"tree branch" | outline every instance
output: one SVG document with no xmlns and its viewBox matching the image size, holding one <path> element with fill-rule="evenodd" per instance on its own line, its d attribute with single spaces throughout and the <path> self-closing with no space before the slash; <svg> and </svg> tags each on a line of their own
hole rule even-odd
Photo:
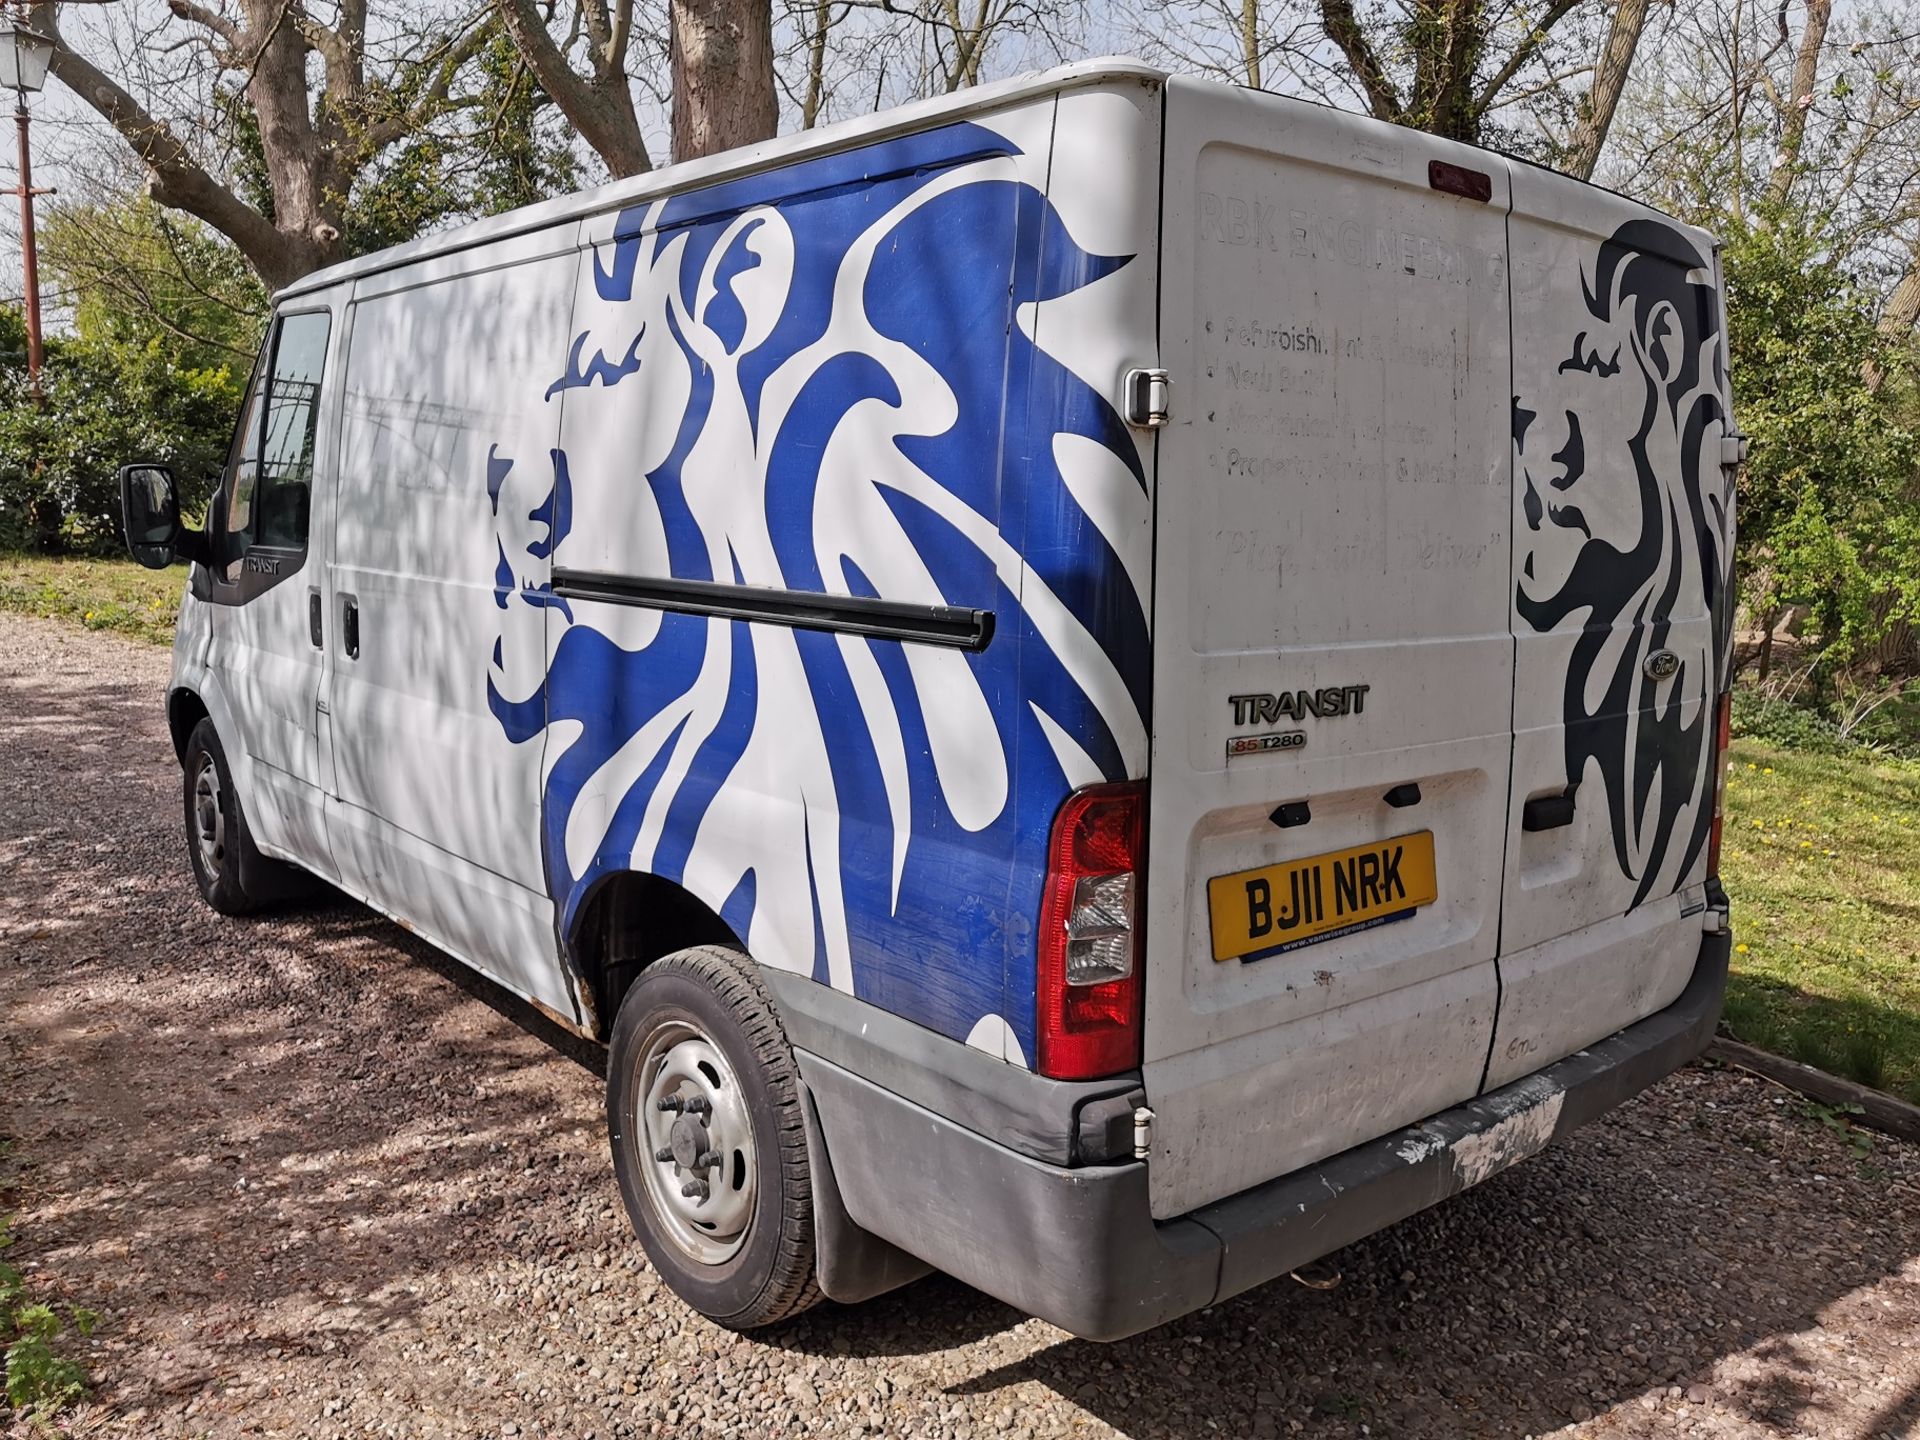
<svg viewBox="0 0 1920 1440">
<path fill-rule="evenodd" d="M 1357 20 L 1351 0 L 1320 0 L 1321 17 L 1326 34 L 1343 53 L 1366 94 L 1371 111 L 1377 118 L 1391 122 L 1401 119 L 1402 107 L 1396 91 L 1377 60 Z"/>
<path fill-rule="evenodd" d="M 645 172 L 653 168 L 633 106 L 624 66 L 624 40 L 617 55 L 609 53 L 612 46 L 595 45 L 595 73 L 591 80 L 576 73 L 546 27 L 546 21 L 531 0 L 495 0 L 496 9 L 509 35 L 544 90 L 617 178 Z"/>
<path fill-rule="evenodd" d="M 32 9 L 36 29 L 55 40 L 52 69 L 57 78 L 113 126 L 150 171 L 149 193 L 157 202 L 195 214 L 233 242 L 271 287 L 287 283 L 302 273 L 286 236 L 207 172 L 170 128 L 147 112 L 130 94 L 71 48 L 56 29 L 51 0 L 38 0 Z"/>
<path fill-rule="evenodd" d="M 1476 115 L 1485 113 L 1499 93 L 1533 56 L 1548 37 L 1552 29 L 1578 4 L 1580 0 L 1554 0 L 1538 25 L 1533 27 L 1515 48 L 1501 68 L 1473 101 Z M 1645 0 L 1640 0 L 1643 12 Z"/>
</svg>

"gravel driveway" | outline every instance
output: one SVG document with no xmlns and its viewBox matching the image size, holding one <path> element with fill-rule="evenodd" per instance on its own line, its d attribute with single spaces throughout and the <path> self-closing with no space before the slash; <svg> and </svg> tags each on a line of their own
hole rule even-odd
<svg viewBox="0 0 1920 1440">
<path fill-rule="evenodd" d="M 117 639 L 0 614 L 0 1135 L 0 1212 L 18 1211 L 19 1258 L 39 1284 L 104 1315 L 87 1360 L 99 1389 L 74 1426 L 87 1434 L 542 1435 L 1524 1436 L 1571 1426 L 1578 1435 L 1907 1436 L 1920 1430 L 1920 1152 L 1879 1138 L 1865 1159 L 1775 1088 L 1739 1074 L 1693 1068 L 1547 1154 L 1336 1257 L 1344 1282 L 1325 1293 L 1284 1281 L 1128 1343 L 1088 1345 L 940 1276 L 854 1310 L 827 1305 L 775 1332 L 739 1338 L 696 1318 L 657 1283 L 628 1234 L 609 1169 L 595 1056 L 387 922 L 344 902 L 254 922 L 220 921 L 196 900 L 180 839 L 179 779 L 160 715 L 167 656 Z"/>
</svg>

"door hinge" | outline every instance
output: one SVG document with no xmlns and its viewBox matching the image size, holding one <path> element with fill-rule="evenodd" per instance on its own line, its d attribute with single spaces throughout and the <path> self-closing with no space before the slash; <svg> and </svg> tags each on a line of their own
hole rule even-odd
<svg viewBox="0 0 1920 1440">
<path fill-rule="evenodd" d="M 1133 1117 L 1134 1125 L 1134 1159 L 1141 1161 L 1147 1160 L 1151 1150 L 1152 1125 L 1155 1115 L 1153 1110 L 1145 1106 L 1135 1108 Z"/>
<path fill-rule="evenodd" d="M 1124 379 L 1124 413 L 1127 423 L 1135 427 L 1153 429 L 1162 428 L 1169 423 L 1171 379 L 1167 370 L 1160 368 L 1136 368 L 1128 371 Z"/>
<path fill-rule="evenodd" d="M 1726 468 L 1734 468 L 1747 460 L 1750 448 L 1750 436 L 1736 432 L 1723 434 L 1720 439 L 1720 464 Z"/>
</svg>

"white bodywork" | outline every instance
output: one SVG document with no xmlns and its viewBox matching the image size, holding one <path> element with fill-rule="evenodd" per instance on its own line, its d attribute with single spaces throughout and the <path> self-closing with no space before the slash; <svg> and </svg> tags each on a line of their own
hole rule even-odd
<svg viewBox="0 0 1920 1440">
<path fill-rule="evenodd" d="M 280 309 L 331 318 L 304 568 L 245 605 L 185 604 L 174 683 L 199 694 L 225 737 L 259 845 L 332 880 L 572 1023 L 588 1021 L 555 942 L 581 887 L 607 867 L 660 868 L 734 923 L 760 959 L 860 994 L 1024 1067 L 1032 1062 L 1032 937 L 973 893 L 950 906 L 992 952 L 956 957 L 980 982 L 912 1009 L 924 939 L 863 974 L 855 954 L 912 906 L 916 874 L 969 873 L 968 838 L 1035 832 L 1056 802 L 1031 786 L 1150 778 L 1143 1050 L 1153 1214 L 1169 1218 L 1386 1133 L 1540 1068 L 1672 1002 L 1690 974 L 1702 925 L 1711 763 L 1632 773 L 1643 731 L 1677 755 L 1712 718 L 1728 515 L 1653 517 L 1625 453 L 1716 488 L 1726 411 L 1713 243 L 1615 196 L 1432 137 L 1281 99 L 1101 61 L 631 180 L 336 267 L 283 296 Z M 1042 445 L 1078 534 L 1116 565 L 1152 676 L 1146 710 L 1049 556 L 1020 548 L 1021 492 L 968 501 L 916 447 L 962 422 L 954 377 L 864 314 L 866 273 L 915 211 L 969 185 L 1043 195 L 1087 273 L 1005 307 L 1011 281 L 943 290 L 1118 410 L 1130 368 L 1165 368 L 1172 423 L 1105 442 L 1063 430 Z M 661 611 L 553 598 L 554 570 L 679 576 L 653 476 L 678 466 L 709 580 L 794 584 L 769 519 L 776 433 L 849 355 L 886 376 L 830 433 L 811 536 L 826 593 L 961 605 L 952 576 L 1000 598 L 1000 627 L 1061 673 L 1042 697 L 952 651 L 839 636 L 836 658 L 760 625 L 745 659 L 714 620 L 683 692 L 603 745 L 590 711 L 515 729 L 591 631 L 623 655 L 666 654 Z M 800 301 L 799 202 L 746 200 L 687 284 L 662 208 L 688 194 L 964 122 L 995 141 L 887 208 L 848 246 L 818 343 L 759 374 L 754 353 Z M 1208 879 L 1424 829 L 1434 835 L 1438 899 L 1404 920 L 1245 962 L 1212 958 Z M 1624 260 L 1599 296 L 1601 247 L 1640 220 L 1699 250 L 1713 329 L 1667 329 Z M 1365 686 L 1363 709 L 1299 722 L 1298 746 L 1228 759 L 1228 741 L 1251 731 L 1230 697 Z M 1579 672 L 1604 712 L 1611 679 L 1628 686 L 1625 771 L 1612 774 L 1609 729 L 1576 774 L 1567 731 Z M 1657 583 L 1576 605 L 1600 541 L 1626 551 L 1664 524 Z M 683 844 L 668 826 L 710 737 L 745 723 L 721 788 Z M 1668 396 L 1684 388 L 1673 335 L 1691 336 L 1705 422 L 1638 434 L 1653 375 Z M 1554 1117 L 1529 1110 L 1457 1163 L 1491 1169 L 1546 1142 Z M 1571 825 L 1525 830 L 1526 802 L 1578 786 Z M 898 496 L 937 515 L 953 544 L 915 551 Z M 1629 684 L 1655 647 L 1685 663 L 1669 692 Z M 1484 177 L 1485 200 L 1436 189 L 1433 162 Z M 1540 437 L 1573 424 L 1587 450 L 1583 476 Z M 755 679 L 750 725 L 728 707 L 740 663 Z M 1302 801 L 1311 821 L 1282 828 L 1274 807 Z M 871 770 L 875 800 L 856 813 L 852 786 Z M 337 643 L 357 606 L 359 654 Z"/>
</svg>

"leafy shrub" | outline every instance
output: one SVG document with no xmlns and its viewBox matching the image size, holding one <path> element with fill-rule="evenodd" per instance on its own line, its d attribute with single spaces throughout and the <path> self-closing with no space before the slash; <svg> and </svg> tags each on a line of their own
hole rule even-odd
<svg viewBox="0 0 1920 1440">
<path fill-rule="evenodd" d="M 5 1408 L 32 1420 L 49 1417 L 87 1394 L 87 1378 L 82 1367 L 56 1347 L 66 1327 L 53 1304 L 28 1299 L 24 1277 L 18 1269 L 0 1260 L 0 1344 L 4 1345 L 3 1363 Z M 82 1337 L 91 1333 L 98 1319 L 90 1310 L 67 1306 L 67 1320 Z M 14 1245 L 8 1220 L 0 1220 L 0 1253 Z"/>
<path fill-rule="evenodd" d="M 1735 688 L 1732 709 L 1732 731 L 1735 736 L 1781 747 L 1823 754 L 1843 754 L 1855 748 L 1841 737 L 1837 723 L 1806 705 L 1785 699 L 1770 697 L 1748 688 Z"/>
<path fill-rule="evenodd" d="M 23 367 L 0 367 L 0 548 L 108 553 L 119 545 L 118 468 L 134 460 L 149 460 L 173 466 L 184 494 L 199 494 L 202 477 L 219 468 L 231 435 L 244 378 L 227 369 L 185 370 L 154 344 L 128 345 L 57 337 L 49 342 L 43 377 L 44 408 L 31 404 Z"/>
<path fill-rule="evenodd" d="M 1852 734 L 1860 743 L 1876 749 L 1907 756 L 1920 756 L 1920 683 L 1909 683 L 1903 692 L 1886 703 L 1861 722 Z"/>
</svg>

